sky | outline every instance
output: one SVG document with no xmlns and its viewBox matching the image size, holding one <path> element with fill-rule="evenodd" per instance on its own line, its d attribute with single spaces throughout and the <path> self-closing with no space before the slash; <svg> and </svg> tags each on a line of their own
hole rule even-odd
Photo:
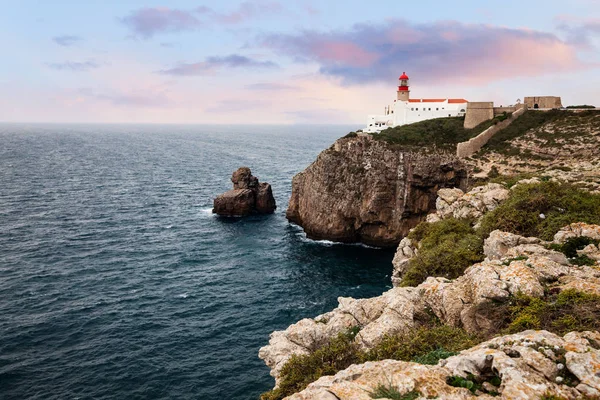
<svg viewBox="0 0 600 400">
<path fill-rule="evenodd" d="M 399 75 L 405 71 L 410 76 L 411 98 L 464 98 L 470 101 L 493 101 L 498 105 L 509 105 L 526 96 L 562 96 L 563 104 L 600 104 L 600 0 L 463 1 L 315 0 L 283 1 L 119 0 L 0 0 L 0 122 L 275 124 L 363 124 L 368 114 L 380 113 L 395 98 Z"/>
</svg>

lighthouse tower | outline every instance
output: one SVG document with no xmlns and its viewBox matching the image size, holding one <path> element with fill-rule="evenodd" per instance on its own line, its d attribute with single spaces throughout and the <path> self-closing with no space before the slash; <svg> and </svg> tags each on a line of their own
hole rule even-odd
<svg viewBox="0 0 600 400">
<path fill-rule="evenodd" d="M 397 100 L 402 101 L 409 101 L 410 93 L 409 86 L 408 84 L 409 78 L 404 71 L 403 73 L 399 78 L 399 85 L 397 93 Z"/>
</svg>

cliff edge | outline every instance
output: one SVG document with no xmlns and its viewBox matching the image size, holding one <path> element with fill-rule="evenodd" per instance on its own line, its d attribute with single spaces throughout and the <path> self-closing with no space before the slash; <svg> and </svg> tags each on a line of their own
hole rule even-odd
<svg viewBox="0 0 600 400">
<path fill-rule="evenodd" d="M 288 220 L 303 227 L 308 236 L 313 239 L 324 239 L 342 242 L 358 242 L 383 247 L 396 246 L 409 230 L 425 219 L 429 211 L 435 209 L 436 194 L 439 189 L 449 187 L 465 188 L 467 181 L 467 169 L 453 154 L 432 152 L 427 153 L 408 150 L 370 137 L 360 136 L 339 139 L 328 149 L 322 152 L 312 164 L 293 178 L 291 197 L 286 215 Z"/>
</svg>

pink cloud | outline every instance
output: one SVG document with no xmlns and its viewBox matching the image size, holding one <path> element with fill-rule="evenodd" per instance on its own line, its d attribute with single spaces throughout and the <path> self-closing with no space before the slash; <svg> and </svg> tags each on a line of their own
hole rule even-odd
<svg viewBox="0 0 600 400">
<path fill-rule="evenodd" d="M 421 83 L 459 82 L 473 84 L 508 78 L 533 76 L 579 70 L 594 66 L 579 59 L 576 46 L 550 33 L 526 29 L 520 29 L 478 24 L 465 24 L 454 21 L 445 21 L 429 24 L 414 24 L 401 20 L 392 20 L 379 25 L 357 25 L 347 31 L 329 32 L 308 31 L 297 35 L 271 35 L 264 40 L 264 45 L 298 60 L 318 63 L 322 74 L 340 78 L 342 82 L 348 84 L 376 82 L 393 82 L 404 69 L 418 76 Z"/>
<path fill-rule="evenodd" d="M 380 57 L 378 54 L 368 51 L 353 43 L 341 41 L 324 41 L 319 43 L 315 43 L 313 51 L 320 59 L 330 62 L 337 62 L 359 67 L 367 67 Z"/>
</svg>

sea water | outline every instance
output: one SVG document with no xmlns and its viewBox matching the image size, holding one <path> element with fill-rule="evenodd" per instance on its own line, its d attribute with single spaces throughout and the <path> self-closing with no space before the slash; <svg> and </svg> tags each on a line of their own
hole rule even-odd
<svg viewBox="0 0 600 400">
<path fill-rule="evenodd" d="M 356 126 L 269 126 L 49 125 L 0 124 L 0 398 L 14 399 L 151 399 L 254 399 L 274 385 L 268 369 L 257 356 L 259 348 L 267 344 L 271 331 L 285 329 L 290 323 L 334 309 L 338 296 L 369 297 L 378 295 L 390 286 L 392 252 L 360 246 L 308 241 L 301 229 L 284 219 L 293 176 L 311 163 L 319 152 Z M 274 215 L 232 219 L 217 218 L 211 211 L 213 197 L 231 188 L 230 174 L 240 166 L 248 166 L 261 182 L 271 182 L 278 207 Z"/>
</svg>

